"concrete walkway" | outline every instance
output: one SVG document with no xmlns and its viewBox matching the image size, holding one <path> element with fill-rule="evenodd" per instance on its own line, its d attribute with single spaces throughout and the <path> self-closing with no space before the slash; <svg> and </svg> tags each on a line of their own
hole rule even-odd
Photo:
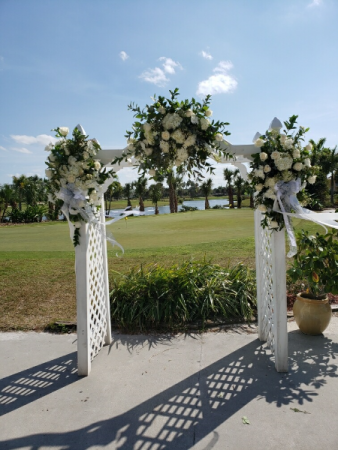
<svg viewBox="0 0 338 450">
<path fill-rule="evenodd" d="M 313 337 L 302 335 L 291 321 L 289 336 L 290 373 L 280 374 L 275 371 L 273 360 L 255 333 L 255 327 L 240 327 L 227 331 L 206 333 L 201 335 L 157 336 L 131 336 L 114 334 L 113 344 L 103 349 L 94 361 L 91 376 L 84 378 L 78 378 L 76 366 L 76 335 L 56 335 L 40 333 L 0 333 L 0 449 L 120 449 L 153 450 L 157 449 L 232 450 L 279 449 L 336 450 L 338 446 L 337 414 L 338 410 L 338 318 L 333 317 L 329 328 L 323 336 Z M 243 424 L 243 417 L 247 418 L 251 424 Z"/>
</svg>

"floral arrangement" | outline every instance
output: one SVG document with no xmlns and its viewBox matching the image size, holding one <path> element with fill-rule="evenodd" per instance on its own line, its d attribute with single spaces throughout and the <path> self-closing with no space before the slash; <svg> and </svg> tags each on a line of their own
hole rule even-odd
<svg viewBox="0 0 338 450">
<path fill-rule="evenodd" d="M 132 103 L 127 108 L 133 111 L 137 120 L 133 125 L 133 131 L 127 131 L 126 135 L 128 146 L 125 158 L 133 157 L 140 172 L 147 173 L 157 181 L 161 181 L 175 166 L 180 174 L 185 171 L 201 178 L 199 170 L 205 168 L 211 173 L 215 170 L 206 159 L 210 157 L 216 159 L 222 156 L 229 156 L 225 150 L 220 145 L 226 135 L 231 134 L 224 129 L 228 123 L 210 120 L 212 113 L 209 107 L 211 96 L 208 95 L 201 104 L 194 99 L 178 102 L 179 89 L 170 92 L 171 98 L 167 99 L 161 96 L 153 98 L 154 103 L 146 106 L 143 111 Z"/>
<path fill-rule="evenodd" d="M 76 247 L 79 243 L 80 233 L 80 229 L 83 222 L 90 222 L 99 218 L 98 213 L 101 207 L 103 194 L 111 183 L 114 172 L 105 168 L 101 168 L 101 164 L 95 157 L 101 147 L 95 139 L 88 139 L 82 128 L 78 126 L 73 131 L 73 139 L 66 138 L 70 130 L 66 127 L 59 127 L 51 131 L 56 131 L 56 137 L 61 139 L 54 144 L 51 143 L 44 149 L 50 153 L 46 163 L 48 167 L 45 172 L 50 181 L 49 196 L 49 201 L 55 203 L 58 199 L 63 201 L 61 210 L 69 221 L 73 237 L 73 243 Z"/>
<path fill-rule="evenodd" d="M 273 129 L 258 138 L 255 142 L 255 146 L 260 149 L 260 152 L 252 155 L 253 161 L 251 165 L 252 171 L 249 175 L 252 186 L 256 189 L 255 200 L 255 206 L 265 214 L 262 220 L 262 226 L 272 229 L 280 230 L 285 226 L 283 215 L 273 209 L 277 198 L 277 191 L 282 185 L 295 180 L 299 185 L 299 192 L 298 196 L 301 200 L 301 192 L 305 187 L 307 183 L 311 184 L 315 183 L 316 179 L 317 168 L 311 166 L 310 154 L 313 146 L 310 143 L 303 147 L 304 136 L 308 129 L 301 127 L 297 130 L 295 126 L 298 116 L 294 115 L 289 120 L 284 122 L 285 128 L 283 133 Z"/>
</svg>

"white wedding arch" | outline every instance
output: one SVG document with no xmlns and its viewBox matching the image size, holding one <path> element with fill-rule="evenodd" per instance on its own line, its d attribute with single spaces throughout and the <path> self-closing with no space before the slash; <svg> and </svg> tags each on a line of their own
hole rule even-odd
<svg viewBox="0 0 338 450">
<path fill-rule="evenodd" d="M 77 333 L 78 365 L 78 374 L 82 376 L 89 375 L 92 361 L 104 345 L 112 343 L 111 328 L 106 233 L 105 226 L 105 209 L 102 203 L 101 214 L 101 223 L 83 223 L 80 230 L 81 236 L 81 242 L 76 248 Z M 261 228 L 261 213 L 256 209 L 255 214 L 255 236 L 257 292 L 258 328 L 259 339 L 266 342 L 275 358 L 275 367 L 278 372 L 286 372 L 288 368 L 287 309 L 286 298 L 285 236 L 284 230 L 278 232 Z M 250 162 L 252 153 L 257 153 L 257 149 L 253 144 L 245 145 L 234 145 L 227 142 L 222 144 L 235 156 L 233 161 L 222 159 L 220 163 L 232 164 L 238 167 L 243 177 L 247 176 L 247 169 L 243 162 Z M 124 149 L 102 150 L 96 155 L 102 165 L 111 167 L 111 161 L 118 157 L 122 156 Z M 269 127 L 279 132 L 282 127 L 281 122 L 275 117 Z M 117 171 L 125 167 L 131 167 L 134 163 L 125 161 L 118 166 L 112 166 Z M 256 133 L 254 141 L 261 135 Z"/>
</svg>

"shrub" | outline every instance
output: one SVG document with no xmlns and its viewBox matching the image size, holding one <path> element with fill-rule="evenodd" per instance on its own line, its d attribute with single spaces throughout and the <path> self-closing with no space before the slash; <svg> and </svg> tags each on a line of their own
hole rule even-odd
<svg viewBox="0 0 338 450">
<path fill-rule="evenodd" d="M 224 268 L 205 261 L 191 261 L 167 268 L 154 265 L 133 269 L 116 282 L 111 293 L 111 311 L 113 322 L 123 329 L 129 329 L 149 330 L 155 328 L 162 328 L 177 329 L 196 322 L 203 328 L 207 320 L 220 321 L 237 318 L 247 320 L 251 318 L 256 309 L 256 292 L 254 271 L 241 264 L 232 267 Z"/>
<path fill-rule="evenodd" d="M 199 210 L 198 207 L 194 207 L 190 206 L 182 205 L 181 210 L 178 212 L 188 212 L 195 211 Z"/>
</svg>

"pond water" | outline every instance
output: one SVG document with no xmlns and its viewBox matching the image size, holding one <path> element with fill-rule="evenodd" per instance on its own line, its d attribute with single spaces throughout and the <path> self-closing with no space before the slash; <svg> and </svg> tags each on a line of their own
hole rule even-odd
<svg viewBox="0 0 338 450">
<path fill-rule="evenodd" d="M 190 201 L 184 201 L 183 206 L 196 207 L 200 210 L 205 210 L 205 200 L 192 200 Z M 210 208 L 216 205 L 227 206 L 229 203 L 227 199 L 212 199 L 214 200 L 209 200 Z M 169 214 L 170 210 L 169 206 L 159 206 L 159 214 Z M 145 207 L 145 215 L 150 215 L 155 214 L 155 207 Z M 110 216 L 114 217 L 115 216 L 120 214 L 125 210 L 121 209 L 115 209 L 110 211 Z M 182 205 L 179 205 L 178 208 L 179 212 L 182 208 Z"/>
</svg>

